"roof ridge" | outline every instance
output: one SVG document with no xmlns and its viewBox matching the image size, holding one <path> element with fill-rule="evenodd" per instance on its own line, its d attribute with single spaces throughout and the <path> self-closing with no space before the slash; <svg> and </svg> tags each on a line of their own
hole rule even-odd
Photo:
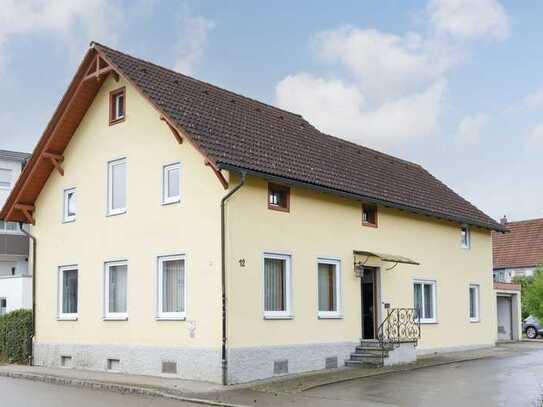
<svg viewBox="0 0 543 407">
<path fill-rule="evenodd" d="M 530 223 L 543 222 L 543 218 L 530 218 L 532 219 L 527 219 L 516 221 L 509 221 L 505 224 L 508 226 L 509 225 L 513 225 L 526 223 Z"/>
<path fill-rule="evenodd" d="M 107 46 L 95 41 L 91 41 L 90 45 L 91 47 L 95 45 L 115 52 L 153 66 L 159 69 L 171 72 L 177 75 L 180 75 L 189 80 L 197 82 L 216 89 L 220 91 L 228 93 L 238 97 L 267 107 L 273 109 L 301 118 L 307 122 L 307 121 L 301 114 L 289 111 L 270 104 L 241 94 L 230 90 L 200 79 L 195 78 L 158 64 L 154 62 L 138 57 L 132 55 Z"/>
</svg>

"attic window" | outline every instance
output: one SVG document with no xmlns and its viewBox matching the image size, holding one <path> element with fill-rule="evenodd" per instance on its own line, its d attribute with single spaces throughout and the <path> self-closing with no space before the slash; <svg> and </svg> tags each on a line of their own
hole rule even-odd
<svg viewBox="0 0 543 407">
<path fill-rule="evenodd" d="M 289 187 L 271 183 L 268 183 L 268 208 L 274 210 L 289 212 L 290 200 L 290 191 Z"/>
<path fill-rule="evenodd" d="M 362 204 L 362 225 L 365 226 L 373 227 L 377 227 L 377 206 L 375 205 L 366 204 Z"/>
<path fill-rule="evenodd" d="M 125 87 L 115 90 L 110 93 L 110 117 L 109 121 L 111 125 L 121 122 L 125 120 L 126 99 L 125 92 Z"/>
</svg>

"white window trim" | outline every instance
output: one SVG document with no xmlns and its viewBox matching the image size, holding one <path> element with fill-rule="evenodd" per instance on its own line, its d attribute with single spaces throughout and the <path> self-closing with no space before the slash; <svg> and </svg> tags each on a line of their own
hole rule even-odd
<svg viewBox="0 0 543 407">
<path fill-rule="evenodd" d="M 480 322 L 480 285 L 476 284 L 470 284 L 468 290 L 468 314 L 470 322 Z M 469 315 L 470 309 L 471 300 L 470 296 L 471 288 L 475 288 L 475 309 L 476 313 L 475 317 L 472 318 L 470 314 Z"/>
<path fill-rule="evenodd" d="M 159 256 L 157 259 L 157 287 L 158 291 L 157 300 L 157 320 L 186 320 L 187 302 L 187 269 L 188 271 L 186 255 L 182 254 L 180 255 L 171 255 Z M 163 296 L 163 265 L 164 261 L 171 261 L 174 260 L 184 260 L 184 302 L 183 306 L 184 312 L 162 312 Z"/>
<path fill-rule="evenodd" d="M 68 195 L 70 192 L 74 192 L 76 201 L 76 209 L 77 207 L 77 194 L 76 189 L 77 188 L 74 187 L 70 188 L 64 189 L 63 194 L 63 223 L 68 223 L 75 222 L 77 215 L 77 211 L 75 215 L 71 216 L 68 215 Z"/>
<path fill-rule="evenodd" d="M 124 110 L 122 114 L 119 114 L 120 108 L 119 108 L 121 96 L 124 100 L 125 96 L 125 92 L 123 90 L 122 92 L 118 92 L 114 97 L 114 120 L 119 120 L 124 118 L 125 117 Z"/>
<path fill-rule="evenodd" d="M 128 260 L 121 260 L 119 261 L 109 261 L 104 264 L 104 299 L 103 303 L 104 311 L 104 320 L 128 320 L 128 276 Z M 118 266 L 121 265 L 127 265 L 127 275 L 126 279 L 127 291 L 127 304 L 126 306 L 127 312 L 119 313 L 109 312 L 109 269 L 113 266 Z"/>
<path fill-rule="evenodd" d="M 264 319 L 292 319 L 291 296 L 291 286 L 292 282 L 291 277 L 291 254 L 284 254 L 269 252 L 264 252 L 262 260 L 262 306 Z M 265 259 L 274 259 L 285 260 L 286 270 L 286 285 L 285 302 L 286 304 L 285 311 L 265 311 Z"/>
<path fill-rule="evenodd" d="M 466 238 L 467 242 L 461 241 L 461 248 L 466 249 L 470 249 L 471 247 L 471 230 L 468 225 L 462 225 L 461 229 L 461 233 L 462 233 L 462 229 L 466 229 Z"/>
<path fill-rule="evenodd" d="M 123 214 L 127 212 L 128 192 L 128 168 L 127 157 L 117 159 L 108 162 L 107 187 L 107 215 L 110 216 Z M 125 187 L 126 191 L 126 200 L 125 207 L 113 209 L 113 205 L 113 172 L 112 170 L 113 166 L 117 165 L 124 162 L 126 169 L 126 182 Z"/>
<path fill-rule="evenodd" d="M 176 203 L 179 203 L 181 199 L 181 166 L 180 162 L 177 162 L 165 165 L 164 164 L 162 171 L 162 204 L 164 205 Z M 168 171 L 174 169 L 179 169 L 179 196 L 169 197 L 167 195 L 169 184 Z"/>
<path fill-rule="evenodd" d="M 67 265 L 58 267 L 58 285 L 57 308 L 57 320 L 72 321 L 78 320 L 79 316 L 80 298 L 80 283 L 79 278 L 80 274 L 78 265 Z M 68 270 L 77 270 L 77 307 L 78 313 L 62 313 L 63 297 L 64 294 L 63 289 L 63 273 Z"/>
<path fill-rule="evenodd" d="M 420 320 L 420 324 L 434 324 L 438 322 L 437 319 L 437 282 L 434 280 L 423 280 L 417 279 L 413 281 L 413 286 L 416 284 L 421 284 L 432 285 L 433 314 L 434 318 L 425 318 L 421 315 Z M 424 314 L 425 306 L 424 291 L 424 287 L 422 290 L 422 308 L 421 313 Z M 414 288 L 413 291 L 414 294 Z M 414 296 L 413 299 L 414 302 Z"/>
<path fill-rule="evenodd" d="M 339 319 L 343 317 L 342 310 L 341 269 L 341 260 L 337 258 L 332 258 L 321 257 L 317 258 L 316 271 L 317 293 L 317 311 L 319 319 Z M 319 264 L 330 264 L 336 266 L 336 275 L 335 277 L 336 285 L 335 289 L 336 293 L 337 311 L 319 311 Z"/>
</svg>

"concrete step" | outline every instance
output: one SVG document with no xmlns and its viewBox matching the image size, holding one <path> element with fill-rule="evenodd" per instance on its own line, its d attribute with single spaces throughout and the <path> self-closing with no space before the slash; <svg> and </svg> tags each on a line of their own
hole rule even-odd
<svg viewBox="0 0 543 407">
<path fill-rule="evenodd" d="M 388 356 L 388 352 L 392 350 L 394 348 L 388 347 L 387 347 L 383 349 L 375 347 L 361 346 L 356 346 L 356 352 L 372 352 L 381 354 L 384 351 Z"/>
<path fill-rule="evenodd" d="M 382 360 L 383 356 L 381 354 L 371 353 L 351 353 L 350 356 L 350 360 L 366 360 L 371 361 L 378 360 Z"/>
<path fill-rule="evenodd" d="M 345 366 L 350 367 L 379 367 L 383 366 L 383 365 L 382 361 L 373 361 L 367 362 L 369 361 L 353 360 L 345 360 Z"/>
</svg>

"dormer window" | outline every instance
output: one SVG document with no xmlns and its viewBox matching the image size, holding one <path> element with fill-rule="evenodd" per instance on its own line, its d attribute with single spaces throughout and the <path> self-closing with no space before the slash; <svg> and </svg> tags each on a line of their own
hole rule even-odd
<svg viewBox="0 0 543 407">
<path fill-rule="evenodd" d="M 465 249 L 469 249 L 471 244 L 471 241 L 470 230 L 468 226 L 465 225 L 461 227 L 460 237 L 461 239 L 461 247 Z"/>
<path fill-rule="evenodd" d="M 126 100 L 125 93 L 125 89 L 124 87 L 114 91 L 110 93 L 110 125 L 115 124 L 121 122 L 125 119 L 125 105 L 126 107 L 125 98 Z"/>
<path fill-rule="evenodd" d="M 377 207 L 376 205 L 366 204 L 362 204 L 362 225 L 365 226 L 373 227 L 377 227 Z"/>
<path fill-rule="evenodd" d="M 289 212 L 290 200 L 290 187 L 269 183 L 268 186 L 268 208 L 274 210 Z"/>
</svg>

